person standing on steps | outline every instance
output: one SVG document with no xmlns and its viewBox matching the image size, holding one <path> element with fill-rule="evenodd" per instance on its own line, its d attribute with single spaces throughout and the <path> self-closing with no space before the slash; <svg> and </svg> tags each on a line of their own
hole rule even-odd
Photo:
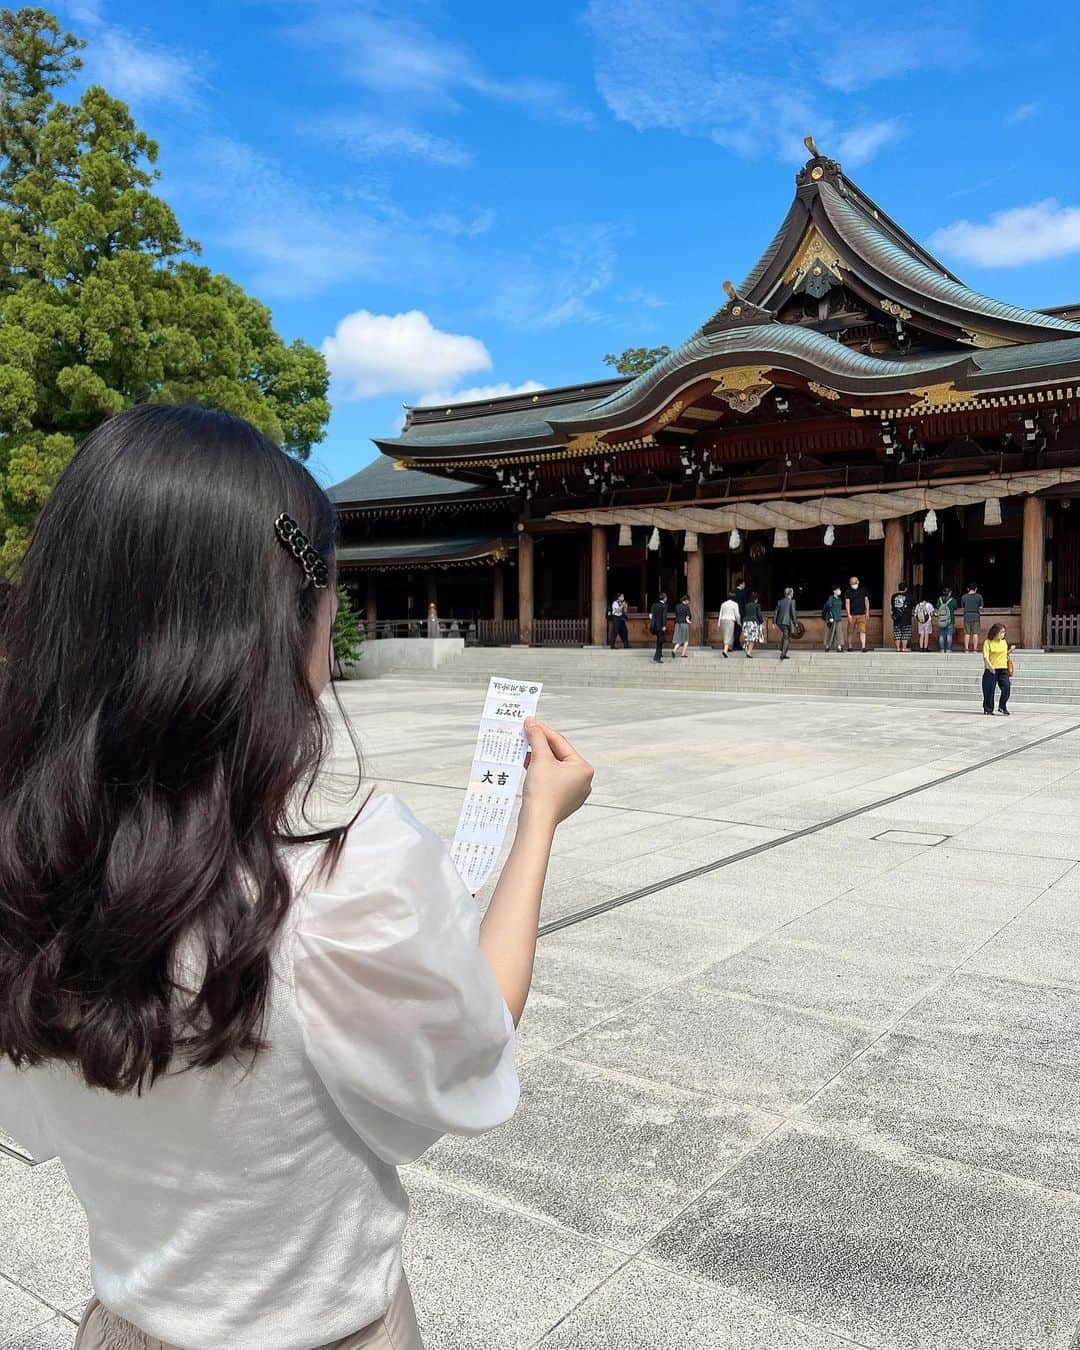
<svg viewBox="0 0 1080 1350">
<path fill-rule="evenodd" d="M 964 653 L 974 653 L 978 650 L 981 625 L 981 614 L 985 602 L 975 582 L 969 582 L 961 601 L 964 632 Z"/>
<path fill-rule="evenodd" d="M 774 621 L 781 634 L 780 647 L 780 661 L 789 659 L 788 655 L 792 631 L 798 621 L 793 588 L 789 587 L 784 590 L 783 597 L 778 601 L 774 617 Z"/>
<path fill-rule="evenodd" d="M 736 625 L 735 642 L 741 645 L 742 641 L 742 625 L 745 608 L 750 598 L 750 595 L 743 580 L 739 579 L 735 581 L 734 598 L 739 610 L 739 619 Z"/>
<path fill-rule="evenodd" d="M 897 652 L 908 652 L 911 634 L 913 611 L 913 602 L 906 581 L 899 581 L 897 590 L 892 596 L 890 602 L 895 644 Z"/>
<path fill-rule="evenodd" d="M 678 657 L 687 658 L 691 612 L 688 595 L 683 595 L 677 604 L 675 610 L 675 622 L 673 640 L 673 658 Z"/>
<path fill-rule="evenodd" d="M 824 648 L 826 652 L 831 650 L 835 641 L 837 651 L 843 651 L 843 641 L 841 624 L 844 616 L 844 605 L 841 586 L 837 585 L 833 587 L 832 593 L 826 600 L 821 612 L 821 617 L 825 624 L 825 641 Z"/>
<path fill-rule="evenodd" d="M 983 715 L 994 715 L 994 689 L 999 689 L 998 712 L 1006 716 L 1010 715 L 1007 706 L 1011 692 L 1011 668 L 1010 653 L 1013 648 L 1008 642 L 1005 624 L 999 623 L 992 625 L 982 646 L 984 669 L 982 676 Z"/>
<path fill-rule="evenodd" d="M 847 644 L 849 651 L 855 650 L 855 633 L 859 634 L 860 650 L 865 653 L 867 641 L 867 628 L 870 605 L 869 590 L 861 584 L 858 576 L 852 576 L 849 580 L 849 585 L 843 594 L 845 613 L 847 624 Z"/>
<path fill-rule="evenodd" d="M 942 588 L 935 611 L 935 618 L 938 625 L 938 631 L 939 653 L 951 654 L 953 648 L 955 619 L 958 603 L 950 588 L 946 586 Z"/>
<path fill-rule="evenodd" d="M 661 592 L 657 600 L 651 608 L 650 615 L 650 631 L 655 639 L 655 646 L 654 661 L 662 664 L 663 656 L 663 648 L 667 617 L 667 597 L 665 592 Z"/>
<path fill-rule="evenodd" d="M 626 617 L 628 607 L 623 593 L 619 593 L 612 604 L 609 617 L 610 621 L 610 646 L 613 651 L 618 641 L 622 641 L 624 649 L 628 649 L 629 645 Z"/>
<path fill-rule="evenodd" d="M 924 652 L 928 650 L 932 629 L 935 611 L 934 607 L 928 599 L 924 597 L 915 607 L 913 616 L 918 627 L 919 649 Z"/>
<path fill-rule="evenodd" d="M 757 592 L 751 592 L 744 608 L 741 635 L 744 652 L 748 658 L 752 658 L 754 645 L 762 638 L 763 620 L 759 597 Z"/>
<path fill-rule="evenodd" d="M 727 658 L 736 638 L 736 631 L 741 621 L 741 614 L 734 592 L 727 597 L 720 608 L 718 619 L 722 645 L 722 657 Z"/>
</svg>

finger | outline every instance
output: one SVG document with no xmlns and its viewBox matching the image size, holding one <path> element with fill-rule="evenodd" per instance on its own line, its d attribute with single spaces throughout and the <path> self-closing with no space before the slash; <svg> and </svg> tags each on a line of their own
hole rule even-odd
<svg viewBox="0 0 1080 1350">
<path fill-rule="evenodd" d="M 529 759 L 538 758 L 550 759 L 553 757 L 548 738 L 548 729 L 534 717 L 525 718 L 523 729 L 529 745 Z"/>
<path fill-rule="evenodd" d="M 569 741 L 558 732 L 542 723 L 537 723 L 544 735 L 550 751 L 556 759 L 561 761 L 574 760 L 580 760 L 581 758 Z"/>
</svg>

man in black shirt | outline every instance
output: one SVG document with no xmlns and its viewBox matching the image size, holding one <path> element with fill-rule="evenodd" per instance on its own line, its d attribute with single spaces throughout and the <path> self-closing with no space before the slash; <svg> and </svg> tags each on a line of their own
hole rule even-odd
<svg viewBox="0 0 1080 1350">
<path fill-rule="evenodd" d="M 913 611 L 913 600 L 905 581 L 899 581 L 897 592 L 892 595 L 890 603 L 895 645 L 898 652 L 907 651 L 911 635 Z"/>
<path fill-rule="evenodd" d="M 789 659 L 788 653 L 792 631 L 798 621 L 793 588 L 787 587 L 777 605 L 774 618 L 774 622 L 781 634 L 780 655 L 780 661 Z"/>
<path fill-rule="evenodd" d="M 666 593 L 661 592 L 656 602 L 651 608 L 650 615 L 650 631 L 655 637 L 655 650 L 654 661 L 661 664 L 667 617 L 667 600 Z"/>
<path fill-rule="evenodd" d="M 860 584 L 858 576 L 852 576 L 843 596 L 847 626 L 847 644 L 850 651 L 855 649 L 854 635 L 857 631 L 860 641 L 860 651 L 866 652 L 867 627 L 870 604 L 868 588 Z"/>
</svg>

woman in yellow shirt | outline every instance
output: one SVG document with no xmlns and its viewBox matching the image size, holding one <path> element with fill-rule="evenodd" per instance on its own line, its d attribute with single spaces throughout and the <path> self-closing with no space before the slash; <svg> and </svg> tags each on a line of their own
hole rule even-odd
<svg viewBox="0 0 1080 1350">
<path fill-rule="evenodd" d="M 993 715 L 995 686 L 999 689 L 998 711 L 1003 715 L 1009 716 L 1007 705 L 1011 690 L 1011 683 L 1009 671 L 1009 659 L 1010 645 L 1007 641 L 1005 625 L 1000 623 L 991 626 L 982 647 L 984 669 L 982 677 L 983 709 L 984 715 Z"/>
</svg>

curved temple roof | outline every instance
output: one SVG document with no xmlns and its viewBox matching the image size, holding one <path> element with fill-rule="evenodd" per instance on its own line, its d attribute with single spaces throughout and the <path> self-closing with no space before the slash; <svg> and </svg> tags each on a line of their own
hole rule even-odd
<svg viewBox="0 0 1080 1350">
<path fill-rule="evenodd" d="M 606 381 L 470 405 L 414 410 L 401 437 L 376 441 L 383 453 L 415 462 L 479 459 L 497 449 L 505 453 L 558 448 L 576 435 L 610 433 L 643 425 L 693 384 L 737 369 L 747 381 L 756 370 L 766 385 L 776 373 L 830 388 L 839 397 L 901 395 L 939 385 L 976 392 L 1015 389 L 1047 379 L 1080 379 L 1080 323 L 1060 314 L 1031 310 L 987 298 L 965 286 L 843 174 L 839 164 L 815 153 L 796 177 L 796 194 L 783 224 L 738 293 L 728 286 L 730 300 L 698 331 L 645 374 L 625 381 Z M 779 322 L 776 312 L 807 287 L 811 270 L 819 299 L 834 285 L 843 285 L 880 323 L 897 326 L 910 341 L 908 349 L 883 356 L 857 350 L 807 321 Z"/>
</svg>

